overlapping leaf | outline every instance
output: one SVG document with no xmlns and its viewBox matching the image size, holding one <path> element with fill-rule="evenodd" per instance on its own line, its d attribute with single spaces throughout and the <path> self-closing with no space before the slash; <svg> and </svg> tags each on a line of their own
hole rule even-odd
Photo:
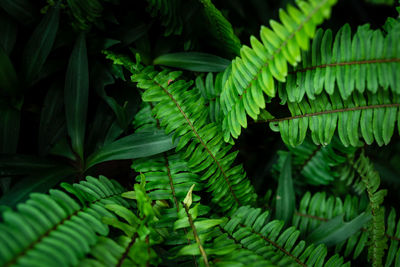
<svg viewBox="0 0 400 267">
<path fill-rule="evenodd" d="M 284 25 L 272 20 L 270 23 L 272 30 L 266 27 L 261 28 L 260 35 L 262 42 L 258 41 L 255 37 L 251 37 L 251 48 L 243 46 L 240 52 L 241 56 L 232 61 L 231 68 L 226 70 L 229 76 L 224 86 L 221 96 L 221 105 L 225 114 L 223 122 L 224 140 L 229 142 L 231 134 L 235 139 L 240 135 L 241 127 L 247 128 L 247 114 L 255 120 L 261 109 L 265 108 L 265 104 L 264 93 L 270 97 L 274 97 L 276 92 L 274 79 L 284 82 L 288 73 L 288 68 L 286 64 L 297 65 L 301 58 L 300 50 L 308 50 L 309 46 L 309 40 L 314 37 L 317 24 L 321 24 L 324 19 L 329 17 L 331 8 L 335 3 L 335 0 L 325 0 L 321 1 L 313 0 L 311 1 L 297 1 L 301 11 L 292 5 L 288 5 L 287 12 L 280 9 L 279 16 Z"/>
</svg>

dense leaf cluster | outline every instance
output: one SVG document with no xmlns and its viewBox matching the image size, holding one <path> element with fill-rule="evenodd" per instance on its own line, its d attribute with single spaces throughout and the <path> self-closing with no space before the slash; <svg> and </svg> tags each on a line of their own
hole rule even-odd
<svg viewBox="0 0 400 267">
<path fill-rule="evenodd" d="M 400 8 L 395 1 L 363 1 L 309 0 L 287 1 L 149 0 L 133 1 L 111 0 L 0 0 L 0 266 L 7 266 L 374 266 L 400 266 L 400 221 L 398 217 L 400 162 Z M 357 15 L 346 16 L 348 9 Z"/>
</svg>

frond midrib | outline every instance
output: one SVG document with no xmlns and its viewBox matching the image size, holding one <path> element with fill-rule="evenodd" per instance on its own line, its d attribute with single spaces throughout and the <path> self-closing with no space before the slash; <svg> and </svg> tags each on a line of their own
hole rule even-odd
<svg viewBox="0 0 400 267">
<path fill-rule="evenodd" d="M 347 112 L 363 110 L 371 109 L 386 108 L 391 108 L 400 107 L 400 103 L 392 103 L 390 104 L 383 104 L 371 105 L 354 107 L 348 108 L 344 108 L 331 110 L 319 111 L 321 112 L 308 113 L 289 117 L 279 118 L 263 121 L 259 121 L 259 123 L 272 122 L 280 122 L 290 120 L 299 119 L 307 117 L 313 117 L 328 114 Z"/>
<path fill-rule="evenodd" d="M 295 262 L 304 267 L 307 267 L 307 265 L 298 258 L 282 247 L 278 244 L 264 236 L 260 233 L 251 228 L 250 229 L 253 234 L 255 234 L 261 238 L 266 241 L 273 246 L 281 251 L 281 252 L 285 254 L 294 260 Z M 246 225 L 242 224 L 239 225 L 242 227 L 247 227 Z"/>
<path fill-rule="evenodd" d="M 215 156 L 210 150 L 198 133 L 190 120 L 187 115 L 172 94 L 168 92 L 168 90 L 149 76 L 147 75 L 153 82 L 155 84 L 165 92 L 168 96 L 174 103 L 195 135 L 210 156 L 217 165 L 217 166 L 220 170 L 226 182 L 233 197 L 235 201 L 238 205 L 241 205 L 239 200 L 233 190 L 229 180 L 225 172 L 220 163 Z"/>
<path fill-rule="evenodd" d="M 258 71 L 254 76 L 252 80 L 245 88 L 243 91 L 243 94 L 239 96 L 241 100 L 243 98 L 242 97 L 252 85 L 252 81 L 256 81 L 258 76 L 262 71 L 262 70 L 268 66 L 270 62 L 274 60 L 275 56 L 281 52 L 281 51 L 291 39 L 293 39 L 298 32 L 303 29 L 304 25 L 309 21 L 318 10 L 324 6 L 324 4 L 328 2 L 328 0 L 325 0 L 320 2 L 320 3 L 304 20 L 289 36 L 272 54 L 271 56 Z"/>
<path fill-rule="evenodd" d="M 136 238 L 139 237 L 137 231 L 132 238 L 131 239 L 131 240 L 125 250 L 121 256 L 120 260 L 119 258 L 117 265 L 116 263 L 116 267 L 118 267 L 122 266 L 122 265 L 124 261 L 128 256 L 128 254 L 131 248 L 134 244 L 136 242 Z"/>
<path fill-rule="evenodd" d="M 14 264 L 29 251 L 35 247 L 38 244 L 45 238 L 48 236 L 60 226 L 62 225 L 80 212 L 86 210 L 89 206 L 86 207 L 82 207 L 62 220 L 44 233 L 40 236 L 27 247 L 20 252 L 12 259 L 7 263 L 5 263 L 4 267 L 8 267 L 13 265 Z M 94 204 L 102 200 L 112 198 L 117 196 L 121 196 L 122 193 L 117 193 L 119 194 L 114 194 L 109 196 L 97 199 L 94 201 L 90 202 L 90 205 Z"/>
<path fill-rule="evenodd" d="M 298 69 L 288 72 L 288 74 L 295 74 L 317 69 L 323 69 L 331 67 L 346 66 L 359 65 L 370 64 L 391 63 L 396 62 L 400 62 L 400 58 L 390 58 L 388 59 L 373 59 L 367 60 L 349 61 L 333 63 L 317 65 L 313 66 L 305 67 L 307 68 Z"/>
</svg>

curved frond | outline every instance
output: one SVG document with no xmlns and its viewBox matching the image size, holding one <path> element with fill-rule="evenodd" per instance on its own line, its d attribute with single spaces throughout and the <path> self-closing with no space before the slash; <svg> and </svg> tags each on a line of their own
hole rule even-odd
<svg viewBox="0 0 400 267">
<path fill-rule="evenodd" d="M 342 99 L 347 99 L 356 90 L 361 93 L 367 90 L 375 94 L 380 86 L 386 90 L 388 88 L 400 95 L 400 83 L 398 77 L 400 70 L 400 46 L 397 41 L 400 36 L 400 22 L 390 28 L 388 33 L 385 33 L 380 30 L 371 30 L 368 24 L 359 27 L 352 38 L 350 26 L 347 24 L 340 29 L 333 39 L 331 30 L 324 31 L 320 29 L 317 31 L 312 43 L 311 49 L 303 53 L 302 59 L 302 63 L 289 71 L 286 85 L 281 89 L 286 91 L 287 97 L 290 102 L 300 102 L 306 93 L 309 99 L 314 99 L 323 91 L 331 95 L 334 92 L 336 85 L 339 90 Z"/>
<path fill-rule="evenodd" d="M 101 1 L 97 0 L 66 0 L 71 14 L 73 18 L 73 22 L 72 25 L 78 30 L 87 30 L 90 28 L 91 24 L 95 22 L 101 16 L 103 11 L 103 7 Z"/>
<path fill-rule="evenodd" d="M 368 228 L 370 235 L 369 237 L 370 243 L 368 251 L 368 257 L 373 266 L 382 266 L 382 260 L 384 256 L 384 252 L 387 248 L 387 238 L 385 235 L 385 210 L 381 205 L 383 202 L 384 197 L 387 193 L 387 190 L 378 190 L 380 183 L 379 173 L 375 170 L 372 164 L 366 156 L 362 153 L 359 158 L 358 162 L 356 163 L 359 170 L 362 182 L 365 184 L 367 194 L 370 202 L 369 204 L 372 216 L 372 220 Z"/>
<path fill-rule="evenodd" d="M 350 146 L 351 147 L 345 147 L 335 135 L 331 142 L 327 146 L 315 145 L 310 138 L 306 138 L 302 144 L 294 147 L 290 146 L 286 146 L 292 154 L 294 171 L 297 171 L 304 177 L 307 184 L 316 185 L 326 185 L 343 178 L 343 174 L 342 169 L 349 164 L 349 158 L 353 158 L 358 148 Z M 285 151 L 277 151 L 280 157 L 276 169 L 280 170 L 280 167 L 283 163 L 281 158 L 288 153 Z"/>
<path fill-rule="evenodd" d="M 395 130 L 395 123 L 399 121 L 400 95 L 394 94 L 388 90 L 380 89 L 374 94 L 368 91 L 363 94 L 356 91 L 346 100 L 342 100 L 338 91 L 336 89 L 331 96 L 323 92 L 313 100 L 304 97 L 302 101 L 298 103 L 294 102 L 287 102 L 288 107 L 293 117 L 270 120 L 270 126 L 275 131 L 280 131 L 283 141 L 290 146 L 297 146 L 303 142 L 309 128 L 311 131 L 311 136 L 314 143 L 317 144 L 326 145 L 330 143 L 336 130 L 342 143 L 346 146 L 360 146 L 360 136 L 368 145 L 375 141 L 379 145 L 388 144 Z"/>
<path fill-rule="evenodd" d="M 143 101 L 157 103 L 152 110 L 160 122 L 160 126 L 165 128 L 167 133 L 174 132 L 174 138 L 179 139 L 176 151 L 183 150 L 183 157 L 188 160 L 188 165 L 192 172 L 199 174 L 207 189 L 212 195 L 212 202 L 220 206 L 223 212 L 228 211 L 233 212 L 239 205 L 254 203 L 256 194 L 241 165 L 232 166 L 238 152 L 230 152 L 232 146 L 221 142 L 223 138 L 219 126 L 214 123 L 208 123 L 208 111 L 204 105 L 204 101 L 197 90 L 192 88 L 192 82 L 180 81 L 181 72 L 164 70 L 160 72 L 155 71 L 153 67 L 144 67 L 137 63 L 133 63 L 124 58 L 109 54 L 108 58 L 113 59 L 115 63 L 124 63 L 133 74 L 131 78 L 133 82 L 136 82 L 138 87 L 145 90 L 142 97 Z"/>
<path fill-rule="evenodd" d="M 63 191 L 53 189 L 47 194 L 32 193 L 29 200 L 24 203 L 18 205 L 16 211 L 9 210 L 3 213 L 4 222 L 0 223 L 0 264 L 7 267 L 16 264 L 35 266 L 57 266 L 62 262 L 65 266 L 76 265 L 81 258 L 89 251 L 91 246 L 95 244 L 99 235 L 107 235 L 110 229 L 101 222 L 103 216 L 114 217 L 114 215 L 105 209 L 105 204 L 116 203 L 127 206 L 127 202 L 122 199 L 120 195 L 124 191 L 119 184 L 104 177 L 97 179 L 88 176 L 86 180 L 72 186 L 65 184 L 65 188 L 79 199 L 81 204 Z"/>
<path fill-rule="evenodd" d="M 309 1 L 297 1 L 300 10 L 289 4 L 286 11 L 280 9 L 279 16 L 283 24 L 277 22 L 272 20 L 270 23 L 272 30 L 266 27 L 261 28 L 260 35 L 262 42 L 258 41 L 255 37 L 251 37 L 251 48 L 244 45 L 240 51 L 241 56 L 232 61 L 231 68 L 227 70 L 229 77 L 224 86 L 221 96 L 221 103 L 225 116 L 223 122 L 224 138 L 226 142 L 231 139 L 230 135 L 236 138 L 240 135 L 241 127 L 247 128 L 247 122 L 246 115 L 256 119 L 261 109 L 265 108 L 265 101 L 263 92 L 270 97 L 275 97 L 275 84 L 274 79 L 284 82 L 288 72 L 287 64 L 296 65 L 301 59 L 300 50 L 308 50 L 309 46 L 309 40 L 314 36 L 317 25 L 321 24 L 324 19 L 330 16 L 331 7 L 337 2 L 334 0 L 313 0 Z"/>
<path fill-rule="evenodd" d="M 341 198 L 332 196 L 333 195 L 327 196 L 325 192 L 319 192 L 312 195 L 308 191 L 302 198 L 299 206 L 293 217 L 293 225 L 297 227 L 301 232 L 301 236 L 306 236 L 319 226 L 324 223 L 340 215 L 343 215 L 345 221 L 349 221 L 357 217 L 362 212 L 366 210 L 368 204 L 366 199 L 354 196 L 346 195 L 344 202 Z M 335 250 L 336 252 L 343 251 L 343 255 L 346 257 L 352 256 L 354 260 L 362 253 L 367 246 L 368 237 L 369 235 L 365 228 L 356 233 L 346 240 L 337 244 Z"/>
<path fill-rule="evenodd" d="M 228 233 L 229 238 L 237 241 L 250 250 L 279 266 L 345 266 L 349 264 L 343 264 L 343 258 L 336 255 L 326 260 L 327 250 L 326 246 L 322 244 L 315 246 L 314 244 L 308 245 L 302 240 L 298 240 L 300 233 L 294 226 L 283 230 L 284 222 L 279 220 L 268 221 L 269 213 L 263 212 L 259 209 L 247 207 L 240 207 L 235 213 L 229 221 L 221 227 Z"/>
</svg>

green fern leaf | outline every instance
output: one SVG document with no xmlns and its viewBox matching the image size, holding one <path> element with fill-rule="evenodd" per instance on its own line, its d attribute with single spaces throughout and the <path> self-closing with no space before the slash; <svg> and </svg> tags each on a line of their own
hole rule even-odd
<svg viewBox="0 0 400 267">
<path fill-rule="evenodd" d="M 323 19 L 329 17 L 331 8 L 335 4 L 336 0 L 328 0 L 318 1 L 315 0 L 311 1 L 297 1 L 301 11 L 289 4 L 287 8 L 288 12 L 281 10 L 279 15 L 283 25 L 275 21 L 271 20 L 271 24 L 272 30 L 266 27 L 262 27 L 260 33 L 262 43 L 258 41 L 255 37 L 250 38 L 252 49 L 244 45 L 240 51 L 241 57 L 233 60 L 231 69 L 227 69 L 229 76 L 221 94 L 221 105 L 225 114 L 223 122 L 224 138 L 226 142 L 231 139 L 230 135 L 236 138 L 240 135 L 241 127 L 247 128 L 246 113 L 255 120 L 261 109 L 265 108 L 265 101 L 263 92 L 271 97 L 275 96 L 275 85 L 274 79 L 284 82 L 288 72 L 287 61 L 292 65 L 296 65 L 301 60 L 300 50 L 307 50 L 309 47 L 309 39 L 313 37 L 315 33 L 316 26 L 322 23 Z"/>
<path fill-rule="evenodd" d="M 204 105 L 204 101 L 196 89 L 191 89 L 192 83 L 180 80 L 181 73 L 164 70 L 160 72 L 155 71 L 153 67 L 144 67 L 137 63 L 132 63 L 128 59 L 109 54 L 107 58 L 114 59 L 115 64 L 124 63 L 133 74 L 131 78 L 141 88 L 145 90 L 141 99 L 147 102 L 156 102 L 153 111 L 160 122 L 160 126 L 165 128 L 167 133 L 174 132 L 174 138 L 180 138 L 176 150 L 182 150 L 184 158 L 188 160 L 188 165 L 192 172 L 201 174 L 201 180 L 206 183 L 207 191 L 211 191 L 213 196 L 212 202 L 219 205 L 223 211 L 234 211 L 239 205 L 254 203 L 255 199 L 254 189 L 251 185 L 241 165 L 232 166 L 238 152 L 229 153 L 232 147 L 221 142 L 223 138 L 220 132 L 220 127 L 213 123 L 208 123 L 208 112 Z"/>
<path fill-rule="evenodd" d="M 400 70 L 400 47 L 396 42 L 400 35 L 400 25 L 397 21 L 386 35 L 379 30 L 374 31 L 370 29 L 368 24 L 358 27 L 357 31 L 351 39 L 351 27 L 347 24 L 340 29 L 333 40 L 332 34 L 331 30 L 324 31 L 320 29 L 317 32 L 313 41 L 311 50 L 303 53 L 302 60 L 302 64 L 295 67 L 289 73 L 285 87 L 280 83 L 281 90 L 286 90 L 287 98 L 290 102 L 300 102 L 306 93 L 309 99 L 315 99 L 323 90 L 332 96 L 336 84 L 342 99 L 347 99 L 356 90 L 361 93 L 367 90 L 373 93 L 377 92 L 379 86 L 386 89 L 389 87 L 393 92 L 400 93 L 400 84 L 396 75 Z"/>
<path fill-rule="evenodd" d="M 351 159 L 353 159 L 358 148 L 350 146 L 346 148 L 340 141 L 336 134 L 327 146 L 315 145 L 310 138 L 306 138 L 302 144 L 294 147 L 288 145 L 287 147 L 293 157 L 293 168 L 303 176 L 307 184 L 316 185 L 327 185 L 339 180 L 345 181 L 347 185 L 350 185 L 354 179 L 354 173 L 351 173 L 346 169 L 351 166 Z M 277 164 L 273 168 L 279 172 L 282 167 L 284 158 L 289 153 L 286 151 L 278 151 L 279 159 Z M 346 176 L 345 171 L 349 172 Z"/>
<path fill-rule="evenodd" d="M 234 34 L 232 26 L 229 22 L 214 5 L 211 0 L 200 0 L 204 7 L 204 11 L 208 20 L 209 24 L 211 28 L 210 30 L 214 37 L 219 40 L 221 44 L 230 54 L 235 55 L 239 55 L 240 53 L 241 44 L 239 38 Z"/>
<path fill-rule="evenodd" d="M 394 132 L 395 124 L 399 116 L 400 96 L 387 90 L 379 89 L 375 95 L 368 91 L 363 94 L 356 91 L 346 100 L 342 100 L 338 91 L 336 89 L 333 94 L 329 95 L 323 92 L 313 100 L 304 97 L 300 103 L 292 102 L 286 103 L 293 117 L 271 120 L 270 126 L 275 131 L 280 131 L 283 141 L 290 146 L 296 146 L 302 143 L 306 137 L 307 129 L 311 129 L 311 136 L 314 143 L 318 144 L 326 145 L 330 143 L 337 128 L 339 137 L 344 146 L 354 146 L 356 147 L 360 145 L 360 136 L 364 139 L 367 144 L 371 144 L 375 140 L 378 145 L 388 144 Z"/>
<path fill-rule="evenodd" d="M 3 213 L 3 221 L 0 225 L 0 264 L 7 267 L 16 264 L 35 266 L 55 266 L 61 263 L 67 265 L 76 265 L 78 262 L 96 241 L 99 235 L 107 235 L 109 231 L 108 227 L 101 222 L 102 216 L 115 217 L 103 207 L 111 202 L 126 206 L 130 205 L 119 196 L 123 191 L 120 185 L 102 176 L 99 180 L 88 176 L 86 181 L 70 186 L 64 185 L 73 194 L 82 200 L 81 204 L 61 190 L 50 190 L 49 194 L 32 193 L 29 200 L 25 203 L 18 204 L 16 211 L 9 210 Z"/>
<path fill-rule="evenodd" d="M 72 24 L 78 31 L 82 31 L 88 30 L 91 26 L 97 19 L 101 17 L 103 10 L 103 6 L 99 0 L 67 0 L 68 7 L 73 18 L 73 22 Z"/>
<path fill-rule="evenodd" d="M 205 105 L 209 108 L 209 117 L 211 122 L 220 123 L 222 122 L 223 116 L 222 110 L 220 104 L 220 94 L 222 90 L 223 78 L 223 72 L 216 74 L 215 81 L 212 73 L 208 73 L 204 79 L 200 76 L 196 78 L 195 85 L 198 90 L 199 90 L 201 95 L 205 101 Z"/>
</svg>

